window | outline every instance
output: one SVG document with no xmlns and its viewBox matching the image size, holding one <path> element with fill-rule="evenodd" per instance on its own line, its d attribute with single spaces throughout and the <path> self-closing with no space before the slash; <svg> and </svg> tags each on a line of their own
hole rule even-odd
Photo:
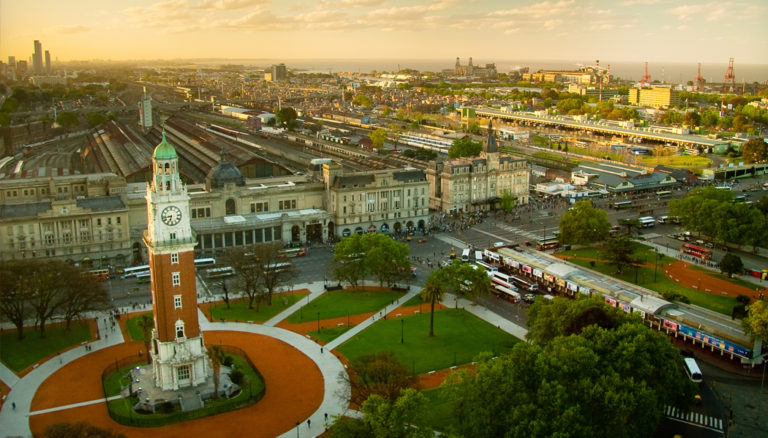
<svg viewBox="0 0 768 438">
<path fill-rule="evenodd" d="M 117 216 L 119 217 L 116 217 L 116 222 L 117 224 L 121 224 L 121 217 Z"/>
<path fill-rule="evenodd" d="M 184 338 L 184 322 L 180 320 L 178 320 L 175 325 L 176 337 L 177 338 Z"/>
<path fill-rule="evenodd" d="M 202 218 L 209 217 L 211 216 L 211 212 L 210 207 L 202 207 L 198 208 L 192 208 L 191 211 L 191 217 L 194 218 Z"/>
<path fill-rule="evenodd" d="M 180 286 L 180 273 L 178 272 L 173 272 L 172 275 L 172 285 L 175 286 Z"/>
<path fill-rule="evenodd" d="M 176 234 L 175 232 L 171 232 L 169 235 L 169 237 L 171 240 L 175 240 L 176 238 Z"/>
<path fill-rule="evenodd" d="M 179 263 L 178 253 L 174 252 L 172 253 L 171 254 L 171 263 L 175 264 Z"/>
<path fill-rule="evenodd" d="M 174 307 L 175 309 L 179 309 L 182 308 L 182 296 L 180 295 L 174 295 Z"/>
<path fill-rule="evenodd" d="M 177 368 L 177 379 L 179 382 L 186 381 L 190 379 L 190 367 L 189 365 L 185 365 Z"/>
<path fill-rule="evenodd" d="M 102 222 L 101 218 L 97 218 L 97 226 L 101 226 L 102 224 Z"/>
<path fill-rule="evenodd" d="M 296 208 L 296 200 L 286 200 L 282 201 L 279 201 L 279 207 L 278 205 L 279 210 L 297 209 Z"/>
<path fill-rule="evenodd" d="M 256 203 L 251 203 L 251 211 L 252 213 L 257 212 L 265 212 L 269 211 L 268 204 L 268 202 L 258 202 Z"/>
<path fill-rule="evenodd" d="M 235 200 L 230 198 L 225 201 L 225 214 L 228 215 L 232 215 L 236 214 L 236 207 Z"/>
</svg>

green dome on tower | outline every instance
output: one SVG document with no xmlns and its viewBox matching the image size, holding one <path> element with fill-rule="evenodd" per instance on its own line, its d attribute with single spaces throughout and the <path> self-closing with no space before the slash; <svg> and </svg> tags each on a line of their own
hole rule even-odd
<svg viewBox="0 0 768 438">
<path fill-rule="evenodd" d="M 154 151 L 153 156 L 153 160 L 160 160 L 177 159 L 178 157 L 177 153 L 175 149 L 166 139 L 166 135 L 164 129 L 161 143 L 157 145 Z"/>
</svg>

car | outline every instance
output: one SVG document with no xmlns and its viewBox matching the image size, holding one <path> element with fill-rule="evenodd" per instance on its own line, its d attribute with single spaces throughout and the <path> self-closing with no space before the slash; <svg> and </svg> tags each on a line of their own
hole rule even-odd
<svg viewBox="0 0 768 438">
<path fill-rule="evenodd" d="M 529 293 L 524 295 L 523 300 L 528 303 L 533 303 L 535 299 L 535 295 Z"/>
<path fill-rule="evenodd" d="M 427 241 L 428 240 L 424 237 L 418 239 L 418 243 L 426 243 Z"/>
</svg>

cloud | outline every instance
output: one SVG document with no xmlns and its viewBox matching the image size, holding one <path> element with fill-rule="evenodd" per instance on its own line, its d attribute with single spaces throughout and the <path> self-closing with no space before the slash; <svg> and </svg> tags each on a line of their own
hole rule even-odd
<svg viewBox="0 0 768 438">
<path fill-rule="evenodd" d="M 620 3 L 621 6 L 648 5 L 651 5 L 660 3 L 664 0 L 627 0 Z"/>
<path fill-rule="evenodd" d="M 494 11 L 488 15 L 490 16 L 517 16 L 538 19 L 549 17 L 561 13 L 569 11 L 575 0 L 562 0 L 557 2 L 545 1 L 518 8 Z"/>
<path fill-rule="evenodd" d="M 64 25 L 60 26 L 54 27 L 55 33 L 62 34 L 73 34 L 89 32 L 92 28 L 87 26 L 81 25 Z"/>
<path fill-rule="evenodd" d="M 363 7 L 380 6 L 386 3 L 388 0 L 322 0 L 318 3 L 322 6 L 327 7 L 343 7 L 348 8 Z"/>
</svg>

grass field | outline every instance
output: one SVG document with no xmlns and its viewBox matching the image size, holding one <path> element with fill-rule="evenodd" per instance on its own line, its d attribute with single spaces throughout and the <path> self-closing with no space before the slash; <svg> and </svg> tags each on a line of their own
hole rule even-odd
<svg viewBox="0 0 768 438">
<path fill-rule="evenodd" d="M 557 252 L 560 254 L 571 256 L 602 260 L 606 258 L 602 250 L 594 247 L 584 247 L 586 248 L 581 248 Z M 634 242 L 634 256 L 647 262 L 645 263 L 654 263 L 657 254 L 652 247 Z M 658 260 L 659 265 L 666 264 L 676 260 L 667 256 L 661 256 Z"/>
<path fill-rule="evenodd" d="M 126 323 L 126 330 L 129 336 L 132 340 L 137 341 L 144 342 L 143 331 L 138 325 L 140 318 L 145 314 L 152 316 L 152 312 L 145 312 L 145 313 L 137 315 L 129 319 Z M 151 335 L 151 329 L 150 331 L 150 337 Z"/>
<path fill-rule="evenodd" d="M 254 309 L 248 309 L 248 299 L 239 299 L 235 301 L 230 300 L 230 306 L 229 310 L 223 302 L 217 303 L 215 307 L 210 308 L 209 311 L 213 320 L 242 321 L 246 321 L 265 322 L 297 302 L 309 294 L 306 291 L 299 293 L 274 295 L 271 306 L 262 301 L 257 312 L 256 309 L 256 303 L 254 303 Z"/>
<path fill-rule="evenodd" d="M 91 338 L 90 328 L 86 322 L 72 322 L 69 332 L 65 330 L 63 325 L 46 325 L 46 338 L 39 338 L 39 332 L 30 329 L 24 331 L 25 338 L 19 342 L 16 330 L 6 332 L 0 335 L 0 360 L 9 368 L 17 373 L 47 357 L 64 350 L 71 346 L 79 344 Z"/>
<path fill-rule="evenodd" d="M 375 312 L 403 296 L 404 292 L 391 291 L 348 290 L 336 290 L 327 292 L 303 307 L 298 311 L 288 317 L 286 321 L 292 323 L 297 323 L 334 318 L 343 316 Z"/>
<path fill-rule="evenodd" d="M 319 331 L 313 331 L 308 334 L 314 339 L 316 339 L 326 344 L 346 332 L 350 329 L 354 327 L 354 324 L 350 327 L 345 324 L 345 325 L 332 328 L 323 328 Z"/>
<path fill-rule="evenodd" d="M 426 312 L 418 315 L 380 320 L 339 347 L 339 351 L 351 360 L 357 357 L 383 351 L 392 351 L 398 359 L 416 374 L 442 369 L 471 362 L 479 352 L 490 352 L 497 354 L 508 352 L 519 340 L 461 309 L 446 309 L 435 313 L 434 337 L 429 336 L 430 314 Z M 400 344 L 402 332 L 404 343 Z"/>
<path fill-rule="evenodd" d="M 642 159 L 642 164 L 652 166 L 663 165 L 671 167 L 693 168 L 698 167 L 709 167 L 711 164 L 711 159 L 706 157 L 689 155 L 672 155 L 668 156 L 644 156 Z"/>
</svg>

